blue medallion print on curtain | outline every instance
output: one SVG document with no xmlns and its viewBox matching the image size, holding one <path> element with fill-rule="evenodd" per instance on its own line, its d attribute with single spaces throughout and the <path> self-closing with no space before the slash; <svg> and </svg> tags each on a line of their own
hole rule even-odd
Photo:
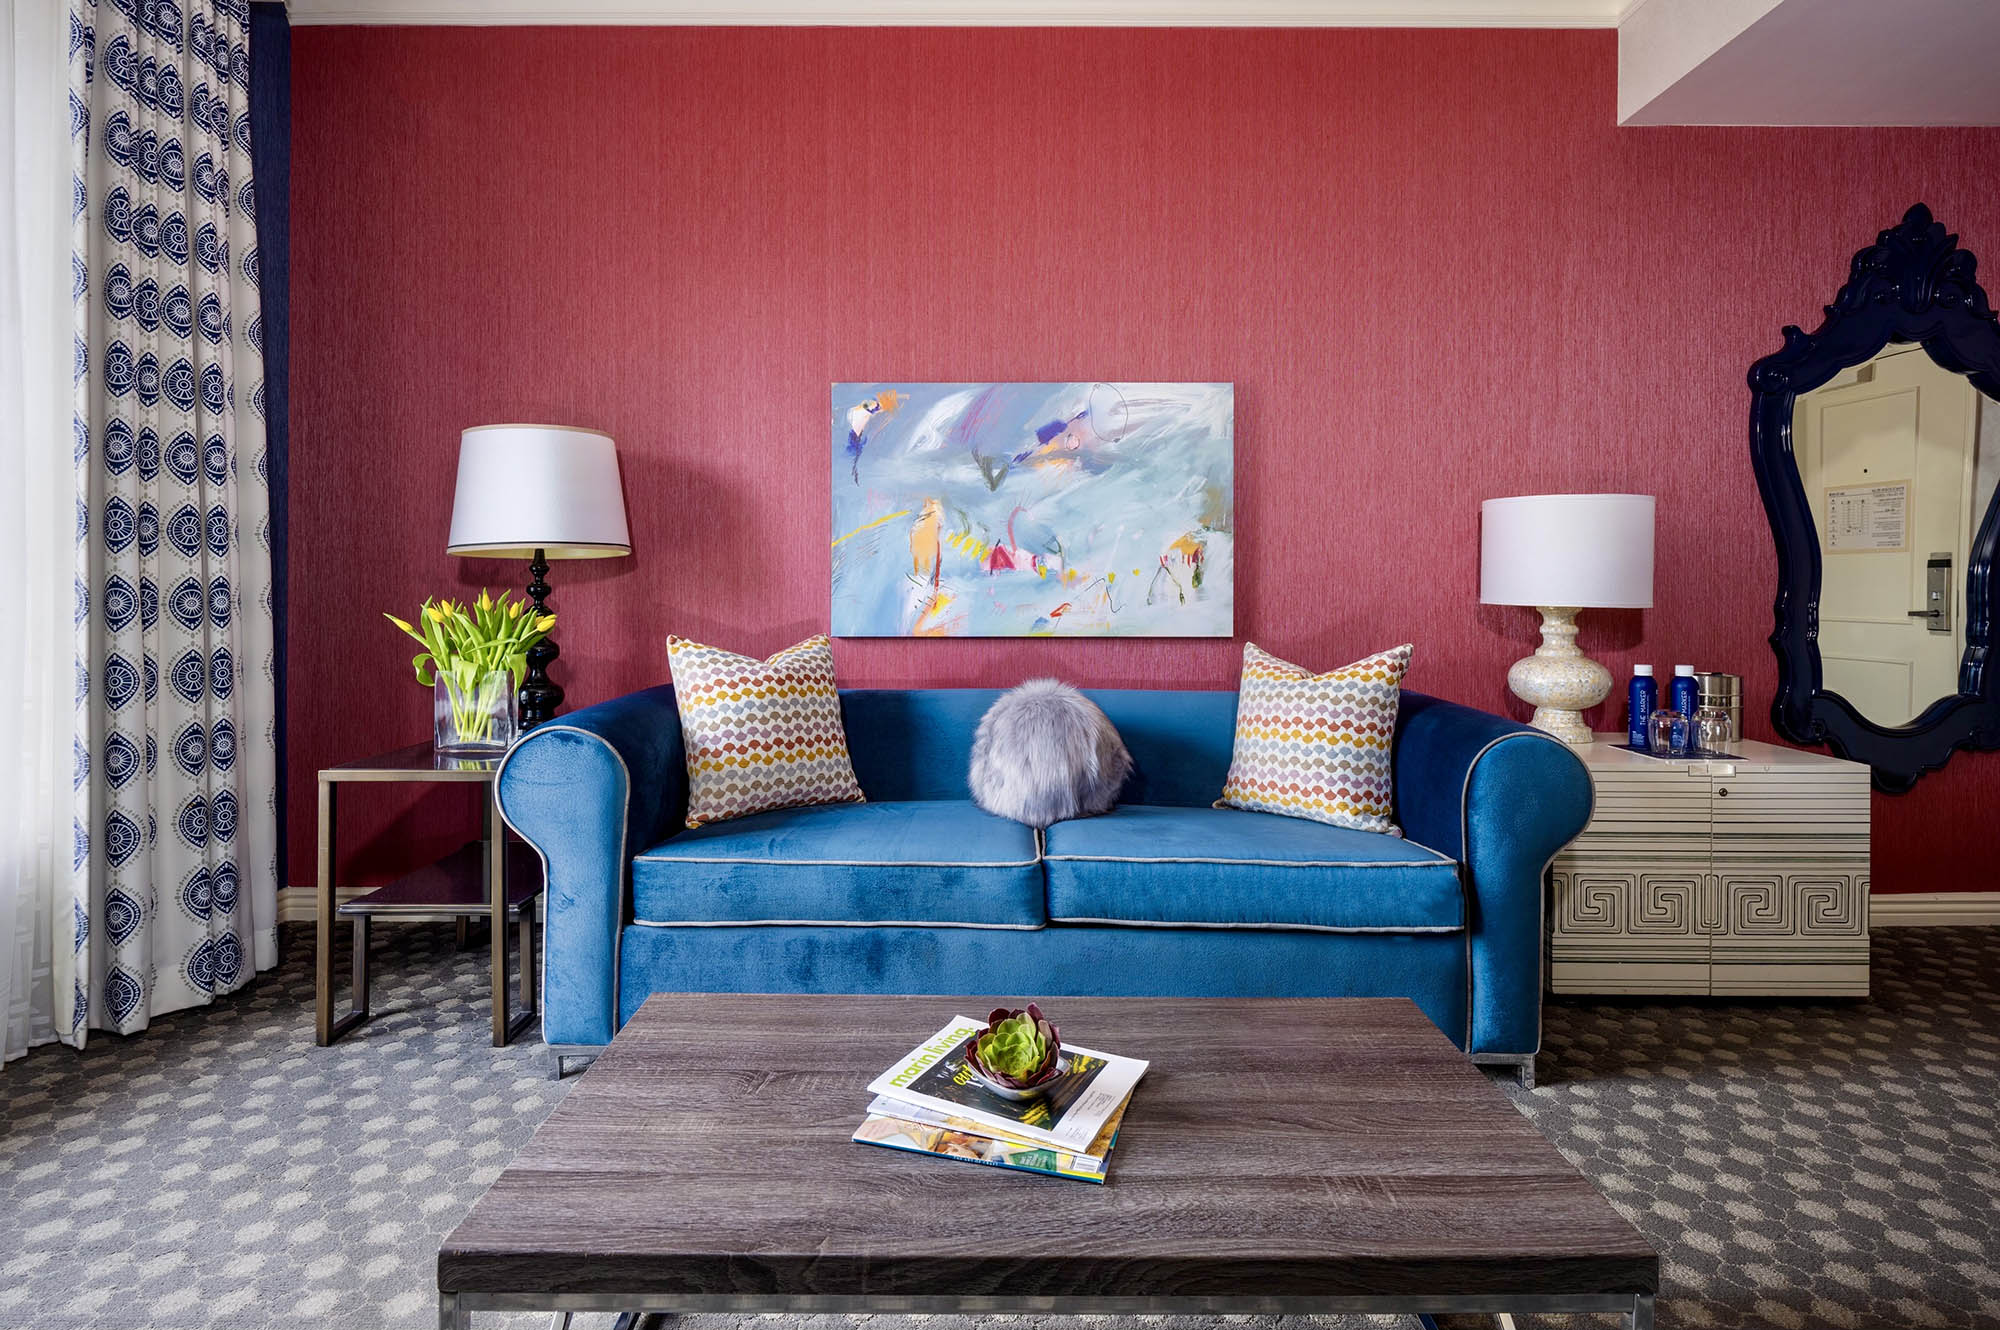
<svg viewBox="0 0 2000 1330">
<path fill-rule="evenodd" d="M 212 1000 L 275 961 L 275 773 L 263 374 L 259 338 L 236 330 L 260 328 L 248 110 L 248 5 L 241 0 L 71 0 L 70 17 L 77 537 L 86 572 L 77 583 L 77 790 L 74 954 L 57 959 L 57 984 L 77 992 L 74 1043 L 89 1028 L 138 1031 L 151 1016 Z"/>
</svg>

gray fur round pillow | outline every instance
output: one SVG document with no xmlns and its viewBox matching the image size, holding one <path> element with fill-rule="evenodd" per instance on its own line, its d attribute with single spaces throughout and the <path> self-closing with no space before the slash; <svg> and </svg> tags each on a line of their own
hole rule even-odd
<svg viewBox="0 0 2000 1330">
<path fill-rule="evenodd" d="M 1109 812 L 1132 768 L 1130 755 L 1105 713 L 1075 688 L 1052 679 L 1034 679 L 1006 692 L 988 709 L 977 730 L 971 754 L 969 785 L 974 802 L 986 811 L 1041 829 L 1061 820 Z"/>
</svg>

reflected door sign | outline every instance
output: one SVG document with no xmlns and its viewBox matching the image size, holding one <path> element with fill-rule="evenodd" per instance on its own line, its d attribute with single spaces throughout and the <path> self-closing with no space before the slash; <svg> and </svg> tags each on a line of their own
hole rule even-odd
<svg viewBox="0 0 2000 1330">
<path fill-rule="evenodd" d="M 1826 488 L 1826 519 L 1825 548 L 1830 552 L 1865 552 L 1900 551 L 1908 548 L 1909 482 Z"/>
</svg>

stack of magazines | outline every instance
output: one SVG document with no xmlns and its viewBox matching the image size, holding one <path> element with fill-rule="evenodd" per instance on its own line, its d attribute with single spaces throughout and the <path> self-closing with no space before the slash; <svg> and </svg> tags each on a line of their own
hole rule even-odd
<svg viewBox="0 0 2000 1330">
<path fill-rule="evenodd" d="M 1147 1062 L 1063 1044 L 1067 1072 L 1041 1097 L 1018 1102 L 990 1091 L 966 1062 L 966 1048 L 986 1023 L 960 1016 L 871 1082 L 868 1115 L 851 1139 L 859 1142 L 971 1162 L 1102 1183 L 1123 1116 Z"/>
</svg>

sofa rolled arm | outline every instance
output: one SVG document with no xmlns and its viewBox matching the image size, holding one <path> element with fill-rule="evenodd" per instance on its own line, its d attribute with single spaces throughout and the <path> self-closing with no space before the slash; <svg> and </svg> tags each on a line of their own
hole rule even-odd
<svg viewBox="0 0 2000 1330">
<path fill-rule="evenodd" d="M 595 705 L 541 725 L 522 738 L 507 755 L 496 778 L 498 803 L 505 821 L 540 854 L 545 874 L 542 1018 L 545 1041 L 554 1046 L 601 1046 L 609 1042 L 617 1026 L 617 973 L 620 931 L 628 914 L 631 856 L 680 827 L 686 809 L 686 771 L 680 720 L 672 686 L 657 686 Z"/>
<path fill-rule="evenodd" d="M 1593 789 L 1585 764 L 1569 746 L 1542 731 L 1466 706 L 1406 691 L 1402 697 L 1393 754 L 1395 817 L 1409 838 L 1460 860 L 1466 878 L 1470 965 L 1468 1053 L 1524 1057 L 1540 1048 L 1545 870 L 1555 854 L 1581 833 L 1592 813 Z"/>
</svg>

